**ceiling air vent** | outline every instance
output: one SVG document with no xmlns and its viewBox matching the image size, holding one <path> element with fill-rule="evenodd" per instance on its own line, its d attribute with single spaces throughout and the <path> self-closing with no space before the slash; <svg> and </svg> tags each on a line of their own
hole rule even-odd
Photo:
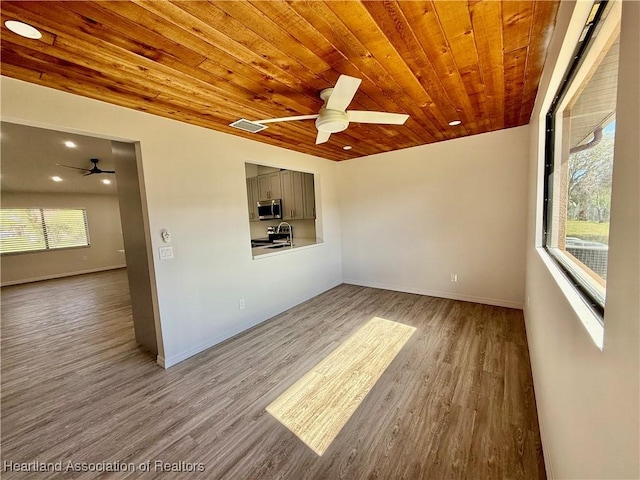
<svg viewBox="0 0 640 480">
<path fill-rule="evenodd" d="M 229 126 L 237 128 L 244 131 L 252 133 L 256 133 L 267 128 L 269 128 L 259 123 L 244 119 L 240 119 L 230 124 Z"/>
</svg>

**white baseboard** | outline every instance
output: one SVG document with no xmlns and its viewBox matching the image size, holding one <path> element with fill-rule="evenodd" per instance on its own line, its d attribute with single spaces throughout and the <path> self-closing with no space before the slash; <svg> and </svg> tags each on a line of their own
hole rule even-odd
<svg viewBox="0 0 640 480">
<path fill-rule="evenodd" d="M 271 311 L 262 313 L 260 317 L 246 321 L 236 325 L 222 334 L 207 340 L 187 350 L 167 358 L 157 355 L 157 364 L 164 368 L 169 368 L 185 360 L 241 333 L 260 324 L 285 311 L 297 305 L 331 289 L 343 283 L 340 279 L 300 297 L 295 298 L 288 302 Z"/>
<path fill-rule="evenodd" d="M 345 278 L 343 283 L 387 290 L 403 292 L 456 300 L 471 302 L 476 303 L 518 309 L 523 309 L 523 304 L 507 300 L 473 296 L 455 293 L 435 291 L 411 287 L 392 285 L 374 282 L 371 282 Z"/>
<path fill-rule="evenodd" d="M 538 375 L 537 368 L 538 362 L 536 350 L 531 348 L 532 343 L 530 336 L 530 331 L 528 323 L 528 312 L 529 308 L 524 308 L 525 329 L 530 361 L 530 365 L 533 383 L 533 387 L 536 404 L 536 411 L 538 420 L 539 432 L 541 441 L 546 477 L 548 480 L 552 480 L 556 478 L 553 469 L 549 452 L 544 449 L 547 444 L 547 430 L 545 422 L 545 418 L 542 414 L 539 397 L 535 396 L 536 387 L 542 382 L 536 382 Z"/>
<path fill-rule="evenodd" d="M 91 269 L 64 273 L 60 273 L 37 277 L 2 282 L 0 286 L 2 287 L 15 285 L 29 283 L 53 279 L 79 275 L 99 272 L 103 271 L 119 269 L 126 268 L 126 264 L 120 264 L 122 265 L 117 265 L 102 267 Z"/>
<path fill-rule="evenodd" d="M 159 366 L 163 368 L 167 368 L 166 365 L 165 359 L 163 356 L 159 355 L 157 355 L 157 359 L 156 361 Z"/>
<path fill-rule="evenodd" d="M 408 293 L 412 293 L 450 299 L 517 309 L 522 309 L 523 305 L 519 303 L 505 300 L 454 294 L 442 292 L 370 282 L 364 282 L 352 279 L 345 279 L 341 281 L 336 281 L 301 297 L 296 298 L 274 310 L 263 313 L 259 318 L 247 321 L 236 325 L 231 329 L 218 336 L 207 340 L 185 351 L 166 358 L 160 355 L 156 356 L 158 365 L 164 368 L 169 368 L 230 338 L 258 325 L 283 312 L 301 303 L 343 283 Z"/>
</svg>

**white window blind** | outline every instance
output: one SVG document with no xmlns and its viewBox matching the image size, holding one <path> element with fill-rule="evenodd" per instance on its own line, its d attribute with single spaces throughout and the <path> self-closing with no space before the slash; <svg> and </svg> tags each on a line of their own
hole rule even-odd
<svg viewBox="0 0 640 480">
<path fill-rule="evenodd" d="M 0 253 L 17 253 L 86 246 L 90 245 L 86 213 L 85 209 L 55 209 L 33 208 L 0 209 Z"/>
</svg>

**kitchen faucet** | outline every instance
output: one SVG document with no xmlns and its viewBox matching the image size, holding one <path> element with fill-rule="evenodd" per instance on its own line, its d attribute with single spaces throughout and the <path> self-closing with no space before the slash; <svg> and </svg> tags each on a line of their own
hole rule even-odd
<svg viewBox="0 0 640 480">
<path fill-rule="evenodd" d="M 285 225 L 288 227 L 288 230 L 290 247 L 293 248 L 293 244 L 292 229 L 291 225 L 287 222 L 281 222 L 277 227 L 276 231 L 279 235 L 282 226 Z"/>
</svg>

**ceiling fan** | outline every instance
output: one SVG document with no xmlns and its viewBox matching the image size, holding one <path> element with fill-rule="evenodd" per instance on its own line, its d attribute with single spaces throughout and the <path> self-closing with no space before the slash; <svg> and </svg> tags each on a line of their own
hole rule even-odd
<svg viewBox="0 0 640 480">
<path fill-rule="evenodd" d="M 323 89 L 320 93 L 320 97 L 325 103 L 318 114 L 295 116 L 253 121 L 241 119 L 230 124 L 230 126 L 254 133 L 267 128 L 264 124 L 270 123 L 314 119 L 317 130 L 316 144 L 326 143 L 332 133 L 337 133 L 347 129 L 350 122 L 378 124 L 401 125 L 410 117 L 406 114 L 371 111 L 345 110 L 353 99 L 359 87 L 362 80 L 346 75 L 340 75 L 335 87 Z"/>
<path fill-rule="evenodd" d="M 97 165 L 100 159 L 93 158 L 89 160 L 93 163 L 93 167 L 91 169 L 85 168 L 76 167 L 62 164 L 56 164 L 56 165 L 74 169 L 81 170 L 87 172 L 82 176 L 86 176 L 96 174 L 103 174 L 101 173 L 110 174 L 115 174 L 115 171 L 111 170 L 104 170 L 100 169 Z"/>
</svg>

